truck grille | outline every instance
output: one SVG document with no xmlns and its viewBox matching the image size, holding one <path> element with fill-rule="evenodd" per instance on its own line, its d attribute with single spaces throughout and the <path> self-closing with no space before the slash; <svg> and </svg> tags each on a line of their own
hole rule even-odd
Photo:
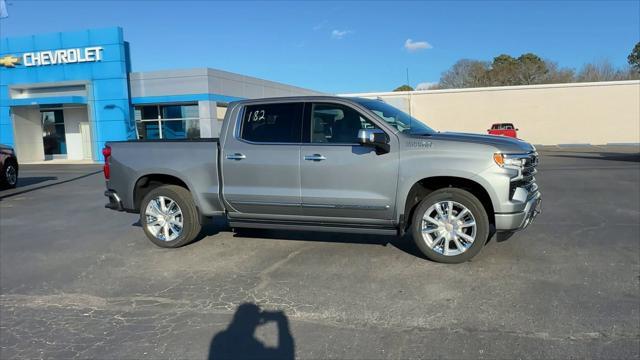
<svg viewBox="0 0 640 360">
<path fill-rule="evenodd" d="M 537 152 L 533 152 L 525 159 L 525 163 L 521 175 L 522 175 L 520 179 L 511 182 L 510 189 L 510 198 L 512 198 L 516 190 L 516 188 L 521 187 L 527 190 L 530 199 L 536 193 L 538 189 L 538 185 L 536 183 L 535 175 L 538 173 L 536 168 L 539 162 L 539 156 Z"/>
</svg>

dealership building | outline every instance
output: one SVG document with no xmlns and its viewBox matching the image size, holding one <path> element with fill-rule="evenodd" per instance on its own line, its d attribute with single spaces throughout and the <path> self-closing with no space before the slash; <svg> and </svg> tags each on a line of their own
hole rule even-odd
<svg viewBox="0 0 640 360">
<path fill-rule="evenodd" d="M 228 102 L 245 98 L 318 94 L 318 92 L 274 82 L 208 68 L 187 69 L 146 72 L 131 72 L 129 45 L 124 39 L 122 29 L 118 27 L 62 32 L 0 39 L 0 143 L 14 146 L 22 163 L 58 159 L 100 161 L 102 147 L 106 141 L 138 139 L 217 137 Z"/>
</svg>

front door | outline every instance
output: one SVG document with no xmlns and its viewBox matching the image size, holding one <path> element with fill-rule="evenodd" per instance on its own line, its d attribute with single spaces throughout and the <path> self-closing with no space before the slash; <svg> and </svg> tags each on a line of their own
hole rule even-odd
<svg viewBox="0 0 640 360">
<path fill-rule="evenodd" d="M 380 128 L 375 123 L 347 105 L 328 103 L 307 104 L 303 137 L 306 141 L 301 148 L 301 187 L 303 215 L 324 218 L 329 222 L 336 222 L 379 223 L 385 223 L 393 219 L 399 164 L 397 146 L 393 147 L 390 153 L 377 154 L 375 148 L 359 145 L 357 136 L 360 129 L 371 128 Z"/>
<path fill-rule="evenodd" d="M 244 108 L 240 121 L 235 127 L 233 136 L 228 136 L 223 146 L 222 163 L 222 174 L 224 179 L 223 196 L 232 210 L 229 214 L 229 218 L 248 218 L 281 219 L 282 215 L 300 215 L 300 149 L 303 103 L 272 103 L 251 105 Z"/>
<path fill-rule="evenodd" d="M 66 158 L 67 152 L 64 119 L 62 110 L 47 110 L 45 111 L 41 111 L 41 116 L 43 139 L 43 143 L 45 159 L 49 159 Z"/>
</svg>

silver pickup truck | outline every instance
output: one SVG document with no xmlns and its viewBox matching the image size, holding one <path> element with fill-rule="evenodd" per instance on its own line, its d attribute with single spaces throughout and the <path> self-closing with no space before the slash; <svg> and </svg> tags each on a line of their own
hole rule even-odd
<svg viewBox="0 0 640 360">
<path fill-rule="evenodd" d="M 129 141 L 107 143 L 104 150 L 108 208 L 138 213 L 146 236 L 158 246 L 172 248 L 188 244 L 200 233 L 202 221 L 215 216 L 225 216 L 232 228 L 287 229 L 399 235 L 410 232 L 417 246 L 426 257 L 439 262 L 456 263 L 468 260 L 477 254 L 494 232 L 512 232 L 526 228 L 540 211 L 541 196 L 534 178 L 539 155 L 531 144 L 515 139 L 495 136 L 436 132 L 418 120 L 380 100 L 323 96 L 247 100 L 230 103 L 218 139 Z"/>
</svg>

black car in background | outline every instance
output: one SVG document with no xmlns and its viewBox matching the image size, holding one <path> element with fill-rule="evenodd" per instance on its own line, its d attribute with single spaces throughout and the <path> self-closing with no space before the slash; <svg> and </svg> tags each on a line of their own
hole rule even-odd
<svg viewBox="0 0 640 360">
<path fill-rule="evenodd" d="M 1 171 L 0 176 L 0 188 L 4 189 L 11 188 L 15 188 L 17 183 L 18 177 L 18 171 L 19 169 L 17 157 L 13 148 L 6 145 L 0 144 L 0 167 Z"/>
</svg>

